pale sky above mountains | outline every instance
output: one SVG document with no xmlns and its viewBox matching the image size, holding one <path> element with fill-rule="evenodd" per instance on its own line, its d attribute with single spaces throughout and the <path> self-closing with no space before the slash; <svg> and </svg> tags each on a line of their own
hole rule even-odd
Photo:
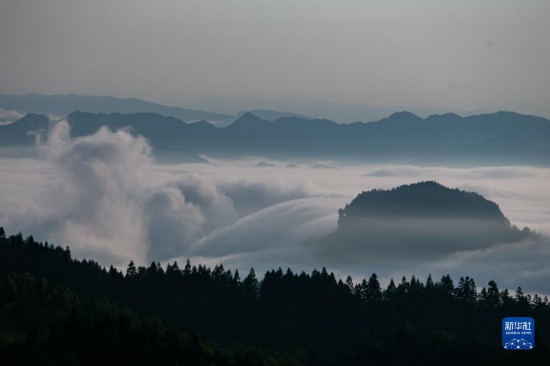
<svg viewBox="0 0 550 366">
<path fill-rule="evenodd" d="M 17 94 L 28 93 L 106 95 L 141 98 L 167 104 L 185 106 L 211 95 L 227 98 L 294 98 L 304 100 L 322 99 L 348 103 L 363 103 L 378 106 L 440 107 L 468 110 L 511 110 L 550 117 L 550 63 L 550 2 L 542 0 L 524 1 L 501 0 L 473 1 L 424 0 L 420 1 L 282 0 L 273 1 L 239 0 L 230 1 L 196 0 L 177 1 L 65 0 L 3 0 L 0 4 L 0 93 Z"/>
</svg>

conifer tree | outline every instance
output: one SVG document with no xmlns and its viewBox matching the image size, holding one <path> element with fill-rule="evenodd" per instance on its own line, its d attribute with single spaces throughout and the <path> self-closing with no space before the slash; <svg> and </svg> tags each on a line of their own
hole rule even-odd
<svg viewBox="0 0 550 366">
<path fill-rule="evenodd" d="M 126 276 L 126 278 L 133 278 L 137 277 L 137 270 L 133 260 L 131 260 L 127 267 Z"/>
<path fill-rule="evenodd" d="M 259 293 L 259 283 L 256 277 L 256 276 L 254 268 L 251 268 L 248 275 L 245 278 L 242 283 L 244 289 L 246 293 L 254 297 L 257 297 Z"/>
<path fill-rule="evenodd" d="M 488 282 L 487 296 L 486 301 L 487 301 L 487 305 L 495 307 L 499 305 L 500 305 L 500 295 L 499 290 L 495 281 L 493 280 L 492 280 Z"/>
<path fill-rule="evenodd" d="M 381 287 L 377 278 L 377 274 L 373 273 L 366 284 L 365 293 L 366 300 L 372 302 L 378 302 L 380 301 L 382 296 Z"/>
<path fill-rule="evenodd" d="M 433 289 L 434 287 L 434 282 L 433 282 L 431 274 L 429 274 L 427 279 L 426 282 L 426 286 L 425 284 L 426 289 Z"/>
</svg>

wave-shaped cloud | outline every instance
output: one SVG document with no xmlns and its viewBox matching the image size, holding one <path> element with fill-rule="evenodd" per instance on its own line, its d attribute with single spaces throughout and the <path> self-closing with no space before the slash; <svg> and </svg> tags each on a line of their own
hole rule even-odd
<svg viewBox="0 0 550 366">
<path fill-rule="evenodd" d="M 325 198 L 323 199 L 301 199 L 286 201 L 263 209 L 251 215 L 245 217 L 233 224 L 215 232 L 197 242 L 193 249 L 192 254 L 202 256 L 222 256 L 231 254 L 246 253 L 272 249 L 279 249 L 287 247 L 300 247 L 313 234 L 321 236 L 327 234 L 336 229 L 337 213 L 332 209 L 337 202 L 333 199 Z"/>
<path fill-rule="evenodd" d="M 288 185 L 282 179 L 246 178 L 218 179 L 183 168 L 168 174 L 157 174 L 159 167 L 152 159 L 150 146 L 143 138 L 133 136 L 126 130 L 111 131 L 104 127 L 91 136 L 71 138 L 69 126 L 64 120 L 53 126 L 44 145 L 40 146 L 43 156 L 41 161 L 26 160 L 28 175 L 18 177 L 27 184 L 20 186 L 15 183 L 4 187 L 7 191 L 0 196 L 0 219 L 8 228 L 30 232 L 42 239 L 70 245 L 75 255 L 91 257 L 105 263 L 122 263 L 132 258 L 140 262 L 163 259 L 188 254 L 195 243 L 215 230 L 230 226 L 243 217 L 274 204 L 315 194 L 309 184 Z M 29 180 L 37 178 L 32 171 L 42 170 L 46 178 L 45 184 L 30 184 Z M 20 197 L 15 201 L 9 197 Z"/>
</svg>

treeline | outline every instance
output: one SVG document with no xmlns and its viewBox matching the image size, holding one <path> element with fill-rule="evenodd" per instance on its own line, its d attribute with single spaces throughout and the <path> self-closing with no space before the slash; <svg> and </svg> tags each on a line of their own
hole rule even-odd
<svg viewBox="0 0 550 366">
<path fill-rule="evenodd" d="M 448 274 L 435 282 L 431 277 L 423 281 L 412 276 L 382 288 L 375 274 L 355 284 L 349 276 L 346 280 L 338 279 L 324 268 L 311 273 L 276 270 L 268 271 L 260 281 L 252 268 L 242 279 L 238 271 L 226 270 L 221 264 L 211 268 L 199 265 L 173 263 L 164 268 L 157 262 L 137 267 L 131 262 L 124 274 L 112 267 L 107 269 L 92 261 L 72 259 L 69 249 L 35 242 L 32 237 L 24 238 L 21 234 L 6 237 L 0 227 L 0 340 L 0 351 L 14 359 L 21 355 L 39 355 L 42 362 L 84 364 L 83 360 L 106 363 L 167 364 L 263 365 L 278 364 L 334 365 L 395 364 L 410 363 L 441 364 L 442 356 L 447 364 L 478 363 L 490 364 L 535 363 L 550 356 L 550 306 L 547 297 L 525 295 L 519 287 L 513 294 L 491 281 L 479 291 L 473 278 L 461 277 L 456 284 Z M 512 352 L 501 350 L 501 319 L 506 316 L 532 316 L 536 322 L 536 349 L 528 352 Z"/>
<path fill-rule="evenodd" d="M 203 336 L 198 332 L 184 332 L 171 326 L 159 316 L 150 316 L 145 313 L 139 314 L 120 300 L 132 293 L 131 289 L 121 292 L 125 285 L 118 280 L 125 278 L 112 268 L 107 271 L 95 262 L 72 260 L 69 249 L 34 242 L 32 237 L 23 240 L 20 234 L 6 238 L 0 226 L 0 365 L 9 365 L 156 365 L 263 365 L 267 366 L 288 365 L 301 365 L 294 358 L 282 353 L 270 352 L 234 341 L 221 343 Z"/>
</svg>

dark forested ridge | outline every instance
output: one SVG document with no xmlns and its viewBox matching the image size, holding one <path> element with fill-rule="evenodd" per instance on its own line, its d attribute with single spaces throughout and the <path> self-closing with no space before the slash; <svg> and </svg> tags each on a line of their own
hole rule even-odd
<svg viewBox="0 0 550 366">
<path fill-rule="evenodd" d="M 142 268 L 130 263 L 125 274 L 113 268 L 105 269 L 94 261 L 72 259 L 69 249 L 35 242 L 32 237 L 25 238 L 20 234 L 8 238 L 0 228 L 0 354 L 5 364 L 164 364 L 219 365 L 355 365 L 420 364 L 544 364 L 550 356 L 550 306 L 546 297 L 525 295 L 519 287 L 514 293 L 500 289 L 493 280 L 480 290 L 471 277 L 462 277 L 455 282 L 447 275 L 436 281 L 430 277 L 423 282 L 413 276 L 392 281 L 384 290 L 375 274 L 355 284 L 350 277 L 343 281 L 324 269 L 308 274 L 279 269 L 268 271 L 260 281 L 252 269 L 245 277 L 220 265 L 213 268 L 173 263 L 164 268 L 158 262 Z M 504 316 L 532 316 L 536 322 L 536 349 L 531 351 L 517 352 L 504 351 L 500 345 L 501 321 Z"/>
<path fill-rule="evenodd" d="M 147 268 L 129 266 L 126 276 L 112 268 L 106 270 L 93 261 L 72 259 L 69 249 L 34 242 L 32 236 L 24 240 L 20 234 L 7 238 L 0 226 L 0 365 L 9 365 L 212 365 L 301 365 L 293 357 L 276 351 L 269 352 L 253 345 L 245 345 L 240 337 L 217 336 L 212 324 L 225 315 L 215 307 L 225 308 L 227 301 L 220 301 L 219 297 L 234 288 L 234 284 L 214 276 L 214 272 L 201 266 L 188 273 L 171 266 L 165 270 L 156 263 Z M 233 331 L 226 327 L 225 335 Z M 180 319 L 173 323 L 167 319 Z M 223 321 L 221 327 L 230 326 Z M 240 287 L 244 288 L 246 280 Z"/>
<path fill-rule="evenodd" d="M 348 205 L 342 210 L 342 221 L 356 217 L 389 216 L 402 216 L 460 218 L 465 217 L 500 222 L 504 224 L 510 224 L 500 210 L 497 204 L 486 199 L 481 194 L 448 188 L 434 181 L 424 181 L 407 185 L 403 185 L 389 190 L 377 189 L 361 193 Z"/>
</svg>

